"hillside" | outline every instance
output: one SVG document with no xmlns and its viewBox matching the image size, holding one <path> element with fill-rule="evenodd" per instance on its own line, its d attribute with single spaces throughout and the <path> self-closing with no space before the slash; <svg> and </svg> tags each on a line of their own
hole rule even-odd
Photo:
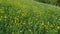
<svg viewBox="0 0 60 34">
<path fill-rule="evenodd" d="M 0 0 L 0 34 L 60 34 L 60 7 L 51 5 L 49 4 L 40 3 L 32 0 Z"/>
</svg>

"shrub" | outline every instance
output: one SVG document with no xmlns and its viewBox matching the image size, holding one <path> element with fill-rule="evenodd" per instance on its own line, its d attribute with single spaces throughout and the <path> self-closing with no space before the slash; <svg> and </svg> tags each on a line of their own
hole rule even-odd
<svg viewBox="0 0 60 34">
<path fill-rule="evenodd" d="M 39 2 L 50 4 L 55 5 L 56 5 L 58 0 L 35 0 Z"/>
</svg>

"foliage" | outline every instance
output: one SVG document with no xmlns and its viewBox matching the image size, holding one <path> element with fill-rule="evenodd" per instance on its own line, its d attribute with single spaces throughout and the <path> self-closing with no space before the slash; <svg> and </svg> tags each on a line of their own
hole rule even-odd
<svg viewBox="0 0 60 34">
<path fill-rule="evenodd" d="M 60 34 L 59 31 L 60 33 L 60 7 L 58 7 L 54 6 L 41 3 L 36 2 L 31 0 L 4 0 L 6 1 L 0 0 L 0 34 Z"/>
<path fill-rule="evenodd" d="M 58 0 L 36 0 L 36 1 L 45 3 L 49 4 L 56 5 Z"/>
</svg>

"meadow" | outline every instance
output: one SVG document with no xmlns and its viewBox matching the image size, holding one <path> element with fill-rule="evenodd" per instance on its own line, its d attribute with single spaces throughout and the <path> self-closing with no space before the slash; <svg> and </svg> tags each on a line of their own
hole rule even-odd
<svg viewBox="0 0 60 34">
<path fill-rule="evenodd" d="M 46 4 L 38 2 L 31 0 L 0 0 L 0 34 L 60 34 L 60 7 L 54 5 Z"/>
</svg>

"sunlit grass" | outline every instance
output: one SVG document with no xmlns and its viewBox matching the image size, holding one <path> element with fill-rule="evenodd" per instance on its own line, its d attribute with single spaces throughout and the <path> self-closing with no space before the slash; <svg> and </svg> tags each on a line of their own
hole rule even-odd
<svg viewBox="0 0 60 34">
<path fill-rule="evenodd" d="M 37 2 L 28 0 L 24 1 L 26 0 L 17 0 L 13 1 L 15 0 L 11 0 L 7 1 L 9 0 L 3 1 L 1 0 L 0 3 L 1 7 L 0 8 L 0 33 L 2 34 L 6 34 L 4 33 L 9 34 L 58 34 L 58 33 L 60 29 L 60 7 L 58 7 L 50 5 Z M 2 8 L 3 6 L 3 10 Z"/>
</svg>

